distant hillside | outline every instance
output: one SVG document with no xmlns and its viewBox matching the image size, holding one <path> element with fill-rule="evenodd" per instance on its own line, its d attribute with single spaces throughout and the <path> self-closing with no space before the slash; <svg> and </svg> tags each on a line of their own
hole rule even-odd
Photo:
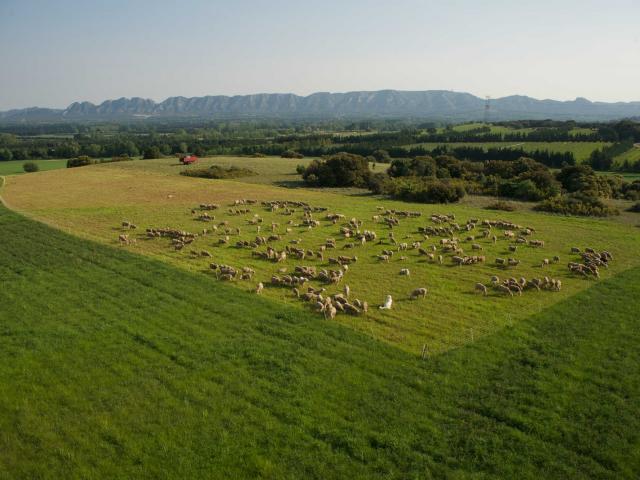
<svg viewBox="0 0 640 480">
<path fill-rule="evenodd" d="M 290 94 L 258 94 L 237 96 L 171 97 L 159 103 L 138 97 L 104 101 L 98 105 L 88 102 L 76 102 L 63 109 L 29 108 L 0 112 L 0 122 L 85 121 L 117 120 L 140 118 L 232 118 L 265 117 L 300 118 L 371 117 L 410 117 L 439 120 L 465 121 L 483 119 L 485 114 L 485 100 L 467 93 L 437 90 L 429 91 L 407 91 L 384 90 L 369 92 L 328 93 L 320 92 L 305 96 Z M 640 116 L 640 102 L 616 103 L 594 102 L 581 98 L 571 101 L 539 100 L 525 96 L 509 96 L 490 101 L 489 120 L 542 119 L 608 120 Z"/>
</svg>

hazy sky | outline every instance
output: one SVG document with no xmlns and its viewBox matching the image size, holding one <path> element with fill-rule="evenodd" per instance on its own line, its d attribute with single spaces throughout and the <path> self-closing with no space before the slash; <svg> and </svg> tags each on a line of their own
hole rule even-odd
<svg viewBox="0 0 640 480">
<path fill-rule="evenodd" d="M 159 101 L 174 95 L 190 96 L 274 92 L 310 93 L 315 92 L 390 89 L 416 90 L 439 89 L 465 91 L 481 96 L 529 95 L 539 98 L 572 99 L 578 96 L 601 101 L 640 100 L 640 0 L 473 0 L 353 0 L 292 1 L 286 0 L 190 0 L 176 1 L 112 0 L 98 1 L 84 0 L 0 0 L 0 110 L 29 106 L 63 107 L 76 100 L 99 102 L 109 98 L 140 96 Z"/>
</svg>

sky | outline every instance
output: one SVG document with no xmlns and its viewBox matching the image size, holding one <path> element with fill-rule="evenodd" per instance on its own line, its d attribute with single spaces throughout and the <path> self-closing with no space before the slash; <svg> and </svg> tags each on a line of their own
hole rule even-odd
<svg viewBox="0 0 640 480">
<path fill-rule="evenodd" d="M 0 110 L 33 106 L 64 108 L 74 101 L 102 102 L 107 99 L 138 96 L 160 101 L 170 96 L 232 95 L 256 93 L 293 93 L 305 95 L 318 91 L 342 92 L 358 90 L 455 90 L 495 98 L 514 94 L 566 100 L 582 97 L 599 101 L 639 101 L 640 93 L 640 0 L 540 0 L 526 2 L 515 0 L 351 0 L 294 1 L 284 0 L 104 0 L 0 0 Z"/>
</svg>

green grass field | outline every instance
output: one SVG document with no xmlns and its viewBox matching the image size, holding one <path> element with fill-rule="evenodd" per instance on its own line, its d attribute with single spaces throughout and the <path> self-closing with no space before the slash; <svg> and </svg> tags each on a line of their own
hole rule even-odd
<svg viewBox="0 0 640 480">
<path fill-rule="evenodd" d="M 35 218 L 85 238 L 116 246 L 121 222 L 127 220 L 138 224 L 139 230 L 130 234 L 138 242 L 125 248 L 204 276 L 213 276 L 207 265 L 211 262 L 253 268 L 257 275 L 250 281 L 237 281 L 232 284 L 240 291 L 250 292 L 259 281 L 268 284 L 281 267 L 291 273 L 296 265 L 312 265 L 319 269 L 337 268 L 329 263 L 329 257 L 358 255 L 342 285 L 327 286 L 327 293 L 335 293 L 348 284 L 354 297 L 367 301 L 372 308 L 366 316 L 338 315 L 337 322 L 418 356 L 425 344 L 434 352 L 444 352 L 467 344 L 471 339 L 493 334 L 506 326 L 523 320 L 590 287 L 593 281 L 570 276 L 565 263 L 579 258 L 568 253 L 573 245 L 611 250 L 616 260 L 602 275 L 607 278 L 629 268 L 640 266 L 640 242 L 633 223 L 626 223 L 617 218 L 604 220 L 563 217 L 524 211 L 510 213 L 485 210 L 474 205 L 418 205 L 394 202 L 364 194 L 278 187 L 278 181 L 252 184 L 240 180 L 226 181 L 189 178 L 179 175 L 179 169 L 162 160 L 125 162 L 59 171 L 37 176 L 9 177 L 3 195 L 10 206 Z M 428 218 L 431 213 L 455 213 L 460 224 L 472 217 L 509 220 L 536 229 L 535 237 L 546 241 L 545 249 L 522 246 L 515 255 L 508 251 L 509 242 L 497 231 L 501 238 L 495 245 L 488 239 L 465 241 L 466 234 L 462 233 L 462 246 L 468 254 L 481 253 L 487 257 L 487 263 L 461 267 L 453 266 L 451 254 L 443 253 L 444 264 L 430 261 L 415 250 L 397 253 L 388 264 L 376 257 L 390 247 L 388 227 L 373 220 L 380 207 L 420 211 L 424 217 L 404 220 L 393 230 L 398 242 L 422 241 L 424 246 L 439 245 L 439 237 L 424 239 L 417 231 L 418 227 L 432 224 Z M 288 216 L 256 206 L 244 215 L 228 215 L 228 206 L 241 197 L 262 200 L 298 200 L 365 221 L 362 228 L 376 231 L 383 244 L 372 242 L 349 249 L 343 248 L 352 241 L 340 235 L 341 224 L 334 225 L 320 214 L 321 226 L 314 229 L 296 226 L 301 220 L 301 212 Z M 327 238 L 337 238 L 338 249 L 327 252 L 324 259 L 289 260 L 280 264 L 252 257 L 252 249 L 235 247 L 237 240 L 253 240 L 258 233 L 248 222 L 256 214 L 264 219 L 261 235 L 269 235 L 271 222 L 276 222 L 282 239 L 271 244 L 280 250 L 299 240 L 298 246 L 316 251 Z M 217 222 L 229 221 L 229 244 L 219 245 L 224 229 L 199 238 L 185 250 L 174 251 L 168 239 L 145 240 L 144 229 L 167 226 L 193 232 L 212 227 L 209 223 L 196 220 L 190 210 L 202 203 L 219 203 L 224 207 L 214 213 Z M 494 293 L 485 298 L 474 292 L 476 282 L 488 283 L 491 275 L 536 277 L 547 276 L 563 280 L 562 292 L 528 292 L 516 300 Z M 303 303 L 293 295 L 291 289 L 266 287 L 264 297 L 298 307 Z M 265 166 L 269 159 L 213 158 L 209 162 L 228 162 L 243 166 L 259 164 Z M 516 257 L 522 262 L 516 269 L 503 269 L 494 264 L 495 257 Z M 409 293 L 417 287 L 428 287 L 429 294 L 426 300 L 408 301 Z M 381 312 L 377 308 L 390 293 L 397 302 L 391 311 Z M 560 255 L 560 263 L 541 268 L 542 259 Z M 275 169 L 286 175 L 286 160 L 274 159 Z M 214 258 L 190 255 L 192 249 L 198 252 L 206 249 Z M 471 243 L 480 243 L 483 252 L 472 251 Z M 411 276 L 399 275 L 401 268 L 409 268 Z"/>
<path fill-rule="evenodd" d="M 529 133 L 535 130 L 535 128 L 522 128 L 518 129 L 497 125 L 489 124 L 492 133 Z M 453 130 L 461 132 L 465 132 L 485 126 L 487 124 L 480 122 L 475 122 L 473 123 L 467 123 L 453 126 Z M 594 132 L 594 129 L 582 127 L 576 127 L 570 130 L 570 135 L 589 134 Z"/>
<path fill-rule="evenodd" d="M 67 160 L 14 160 L 12 161 L 6 161 L 0 162 L 0 175 L 5 175 L 24 174 L 23 165 L 27 161 L 36 163 L 41 171 L 45 171 L 63 168 L 66 168 Z"/>
<path fill-rule="evenodd" d="M 640 147 L 633 147 L 633 148 L 619 156 L 615 157 L 614 161 L 614 165 L 619 165 L 627 161 L 631 164 L 634 164 L 640 161 Z"/>
<path fill-rule="evenodd" d="M 508 127 L 490 124 L 489 125 L 490 129 L 490 133 L 504 133 L 502 134 L 511 133 L 529 133 L 535 129 L 531 128 L 526 128 L 516 129 Z M 453 130 L 460 132 L 465 132 L 486 126 L 487 124 L 480 122 L 476 122 L 474 123 L 467 123 L 453 126 Z M 444 129 L 440 130 L 443 131 Z"/>
<path fill-rule="evenodd" d="M 573 152 L 577 162 L 580 163 L 588 159 L 593 151 L 609 144 L 602 142 L 497 142 L 475 143 L 450 143 L 446 144 L 448 147 L 453 148 L 461 146 L 469 147 L 498 148 L 522 148 L 526 151 L 545 150 L 552 152 Z M 422 143 L 404 146 L 408 148 L 418 146 L 422 146 L 428 149 L 432 149 L 442 145 L 437 143 Z"/>
<path fill-rule="evenodd" d="M 447 353 L 422 359 L 336 323 L 325 321 L 299 307 L 256 296 L 198 274 L 141 256 L 67 235 L 0 207 L 0 271 L 3 281 L 0 300 L 0 479 L 174 478 L 510 478 L 529 479 L 636 478 L 640 468 L 638 400 L 640 349 L 637 298 L 640 268 L 620 272 L 526 318 Z"/>
</svg>

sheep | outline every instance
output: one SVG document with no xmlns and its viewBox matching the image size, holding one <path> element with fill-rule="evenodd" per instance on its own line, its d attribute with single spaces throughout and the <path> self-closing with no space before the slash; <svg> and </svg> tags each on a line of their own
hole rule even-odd
<svg viewBox="0 0 640 480">
<path fill-rule="evenodd" d="M 543 259 L 541 263 L 541 267 L 544 268 L 545 266 L 549 266 L 550 262 L 548 258 L 544 258 L 546 259 Z"/>
<path fill-rule="evenodd" d="M 405 268 L 404 268 L 400 270 L 399 274 L 405 276 L 410 276 L 410 272 L 409 269 Z"/>
<path fill-rule="evenodd" d="M 501 258 L 496 258 L 495 262 L 497 266 L 498 265 L 504 266 L 506 263 L 505 259 Z"/>
<path fill-rule="evenodd" d="M 411 292 L 410 297 L 411 301 L 420 297 L 425 298 L 428 292 L 427 288 L 423 287 L 419 287 L 421 288 L 417 288 Z M 390 296 L 387 298 L 391 298 Z"/>
<path fill-rule="evenodd" d="M 509 251 L 512 252 L 516 252 L 517 250 L 517 246 L 513 245 L 510 245 L 509 247 Z"/>
<path fill-rule="evenodd" d="M 438 255 L 438 262 L 439 264 L 443 264 L 443 262 L 444 260 L 442 255 Z"/>
<path fill-rule="evenodd" d="M 477 244 L 473 243 L 475 244 L 472 244 L 472 250 L 481 250 L 484 248 L 481 245 Z"/>
<path fill-rule="evenodd" d="M 520 262 L 520 260 L 512 258 L 508 258 L 507 261 L 509 266 L 517 266 Z"/>
<path fill-rule="evenodd" d="M 553 258 L 553 262 L 556 263 L 558 263 L 560 261 L 560 257 L 556 255 Z"/>
<path fill-rule="evenodd" d="M 508 294 L 512 297 L 513 297 L 513 293 L 509 287 L 505 285 L 499 284 L 494 287 L 504 293 Z"/>
<path fill-rule="evenodd" d="M 325 305 L 324 312 L 324 316 L 326 320 L 328 318 L 332 320 L 336 318 L 337 311 L 336 307 L 332 304 L 329 303 Z"/>
<path fill-rule="evenodd" d="M 262 282 L 259 282 L 256 287 L 255 292 L 257 294 L 261 294 L 264 288 L 264 286 Z"/>
<path fill-rule="evenodd" d="M 349 303 L 344 303 L 343 306 L 345 312 L 353 315 L 357 315 L 361 313 L 360 309 L 357 307 Z"/>
<path fill-rule="evenodd" d="M 378 255 L 378 260 L 388 263 L 390 258 L 389 255 Z"/>
<path fill-rule="evenodd" d="M 465 258 L 463 257 L 457 256 L 453 256 L 452 259 L 453 263 L 459 266 L 463 265 L 465 262 Z"/>
<path fill-rule="evenodd" d="M 346 285 L 346 283 L 343 289 L 344 294 L 345 298 L 349 298 L 350 293 L 350 289 L 349 285 Z"/>
<path fill-rule="evenodd" d="M 385 301 L 383 305 L 379 306 L 379 309 L 382 310 L 389 310 L 392 308 L 393 300 L 391 295 L 387 295 L 385 299 Z"/>
<path fill-rule="evenodd" d="M 488 292 L 487 288 L 484 284 L 480 283 L 476 283 L 475 286 L 475 290 L 482 292 L 484 296 L 487 296 Z"/>
<path fill-rule="evenodd" d="M 120 234 L 118 238 L 118 239 L 121 244 L 129 244 L 130 240 L 129 239 L 129 235 L 124 234 Z"/>
</svg>

